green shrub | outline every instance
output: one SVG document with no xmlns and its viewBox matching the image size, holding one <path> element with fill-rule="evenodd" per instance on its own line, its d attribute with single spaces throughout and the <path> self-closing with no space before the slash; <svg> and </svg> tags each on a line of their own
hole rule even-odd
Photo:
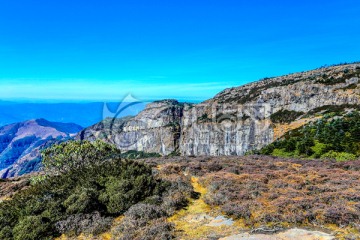
<svg viewBox="0 0 360 240">
<path fill-rule="evenodd" d="M 298 150 L 299 154 L 303 154 L 307 156 L 309 156 L 313 154 L 314 153 L 312 149 L 313 146 L 315 145 L 314 140 L 308 137 L 307 138 L 301 139 L 296 143 L 296 149 Z"/>
<path fill-rule="evenodd" d="M 110 177 L 106 183 L 104 192 L 100 196 L 100 201 L 107 206 L 107 211 L 111 214 L 121 214 L 133 205 L 138 202 L 144 200 L 148 196 L 150 196 L 154 188 L 155 183 L 151 176 L 152 175 L 147 176 L 143 175 L 139 175 L 128 179 L 121 179 Z"/>
<path fill-rule="evenodd" d="M 322 143 L 317 140 L 314 141 L 315 145 L 311 147 L 311 149 L 313 152 L 313 153 L 312 157 L 317 158 L 321 157 L 327 150 L 328 146 L 326 144 Z"/>
<path fill-rule="evenodd" d="M 340 162 L 343 161 L 355 160 L 357 158 L 356 155 L 350 153 L 342 152 L 329 151 L 321 156 L 321 158 L 326 159 L 332 159 Z"/>
<path fill-rule="evenodd" d="M 50 220 L 41 216 L 26 216 L 24 219 L 20 220 L 18 224 L 14 227 L 13 231 L 14 239 L 17 240 L 29 240 L 46 239 L 50 239 L 52 238 L 48 236 L 51 231 Z"/>
<path fill-rule="evenodd" d="M 69 214 L 75 214 L 79 213 L 90 212 L 95 209 L 99 202 L 97 199 L 98 197 L 98 193 L 96 189 L 94 188 L 87 188 L 79 187 L 63 202 L 63 206 L 66 208 L 66 212 Z"/>
<path fill-rule="evenodd" d="M 0 239 L 5 240 L 11 240 L 13 238 L 12 235 L 12 228 L 10 226 L 7 226 L 3 227 L 0 231 Z"/>
<path fill-rule="evenodd" d="M 98 142 L 93 143 L 87 142 L 69 142 L 60 145 L 56 145 L 45 151 L 45 160 L 44 169 L 51 171 L 39 180 L 33 181 L 30 187 L 15 194 L 11 200 L 0 203 L 0 239 L 51 239 L 69 231 L 76 234 L 82 232 L 95 234 L 105 230 L 111 223 L 113 216 L 123 213 L 135 204 L 153 196 L 159 196 L 166 191 L 167 185 L 161 181 L 154 178 L 150 167 L 142 163 L 129 160 L 122 160 L 118 158 L 111 159 L 120 152 L 110 145 Z"/>
<path fill-rule="evenodd" d="M 293 153 L 289 152 L 288 152 L 284 149 L 274 149 L 272 153 L 273 156 L 282 157 L 292 157 L 293 155 Z"/>
<path fill-rule="evenodd" d="M 111 145 L 99 140 L 94 142 L 86 141 L 70 141 L 55 145 L 42 151 L 42 162 L 44 169 L 47 174 L 57 174 L 69 172 L 70 170 L 79 169 L 83 168 L 85 166 L 95 166 L 101 164 L 101 162 L 109 159 L 116 158 L 120 157 L 120 151 L 115 146 Z"/>
</svg>

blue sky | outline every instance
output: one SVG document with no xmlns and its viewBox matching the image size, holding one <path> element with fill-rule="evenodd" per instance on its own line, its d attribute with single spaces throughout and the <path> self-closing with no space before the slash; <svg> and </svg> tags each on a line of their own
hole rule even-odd
<svg viewBox="0 0 360 240">
<path fill-rule="evenodd" d="M 359 0 L 325 1 L 290 1 L 192 0 L 153 1 L 141 0 L 104 1 L 86 0 L 10 0 L 0 0 L 0 98 L 5 99 L 29 99 L 37 101 L 51 100 L 64 101 L 79 101 L 120 100 L 127 92 L 142 100 L 169 98 L 194 101 L 208 99 L 226 87 L 237 86 L 266 77 L 274 76 L 316 68 L 326 64 L 360 61 L 360 4 Z"/>
</svg>

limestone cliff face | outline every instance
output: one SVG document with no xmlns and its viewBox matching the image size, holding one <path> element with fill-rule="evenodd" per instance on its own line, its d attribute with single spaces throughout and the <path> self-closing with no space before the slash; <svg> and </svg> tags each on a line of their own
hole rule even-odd
<svg viewBox="0 0 360 240">
<path fill-rule="evenodd" d="M 213 98 L 199 104 L 181 104 L 174 100 L 159 101 L 148 105 L 146 109 L 131 119 L 121 120 L 121 124 L 115 124 L 117 128 L 106 126 L 100 129 L 90 128 L 83 131 L 81 139 L 90 139 L 97 136 L 106 135 L 107 141 L 115 143 L 122 151 L 135 150 L 149 152 L 155 152 L 167 155 L 175 151 L 183 155 L 242 155 L 250 150 L 258 149 L 270 143 L 283 134 L 278 129 L 290 130 L 292 125 L 298 127 L 313 119 L 318 118 L 323 112 L 335 107 L 347 110 L 360 108 L 360 64 L 347 64 L 298 73 L 275 78 L 270 78 L 235 88 L 226 89 L 218 94 Z"/>
<path fill-rule="evenodd" d="M 269 109 L 263 108 L 260 106 L 253 106 L 257 108 L 257 115 L 251 115 L 251 108 L 242 108 L 236 105 L 226 107 L 222 104 L 223 107 L 217 108 L 218 105 L 210 102 L 207 104 L 195 106 L 191 109 L 185 109 L 181 127 L 180 148 L 181 155 L 210 155 L 214 156 L 223 155 L 242 155 L 249 150 L 263 146 L 272 141 L 273 137 L 273 131 L 270 127 L 270 122 L 267 118 Z"/>
<path fill-rule="evenodd" d="M 360 64 L 343 65 L 268 79 L 235 88 L 227 89 L 219 93 L 212 99 L 184 111 L 180 148 L 181 155 L 242 155 L 248 151 L 261 148 L 274 140 L 274 132 L 279 125 L 273 118 L 275 113 L 292 114 L 297 117 L 289 116 L 289 120 L 281 125 L 287 125 L 308 115 L 309 119 L 314 118 L 317 113 L 336 106 L 347 108 L 356 108 L 360 106 Z"/>
<path fill-rule="evenodd" d="M 162 101 L 154 102 L 147 105 L 145 109 L 136 116 L 120 119 L 108 119 L 104 122 L 84 130 L 79 134 L 78 138 L 83 139 L 88 139 L 101 138 L 109 142 L 116 144 L 117 147 L 123 151 L 134 150 L 148 152 L 155 152 L 163 155 L 167 155 L 175 151 L 179 148 L 179 143 L 180 125 L 183 112 L 184 104 L 181 104 L 175 100 L 164 100 Z"/>
</svg>

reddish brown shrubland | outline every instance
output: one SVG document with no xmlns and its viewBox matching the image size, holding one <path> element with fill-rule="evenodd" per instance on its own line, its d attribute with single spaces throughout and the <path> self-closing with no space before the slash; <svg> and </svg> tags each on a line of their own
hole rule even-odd
<svg viewBox="0 0 360 240">
<path fill-rule="evenodd" d="M 190 175 L 201 176 L 201 182 L 208 190 L 205 199 L 206 203 L 212 206 L 218 206 L 222 212 L 236 219 L 244 219 L 248 226 L 254 226 L 280 224 L 285 226 L 294 225 L 304 225 L 323 226 L 329 224 L 334 224 L 339 227 L 350 227 L 359 229 L 360 223 L 360 160 L 349 162 L 338 162 L 311 160 L 283 159 L 265 156 L 251 156 L 247 157 L 224 157 L 176 158 L 159 160 L 166 162 L 167 173 L 174 171 L 187 171 Z"/>
</svg>

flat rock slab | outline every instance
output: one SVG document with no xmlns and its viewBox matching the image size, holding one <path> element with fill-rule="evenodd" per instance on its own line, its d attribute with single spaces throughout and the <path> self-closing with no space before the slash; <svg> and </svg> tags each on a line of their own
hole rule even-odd
<svg viewBox="0 0 360 240">
<path fill-rule="evenodd" d="M 225 226 L 223 225 L 230 226 L 234 224 L 232 223 L 234 223 L 232 219 L 227 218 L 223 216 L 217 216 L 217 217 L 211 220 L 206 226 L 214 227 Z"/>
<path fill-rule="evenodd" d="M 245 233 L 237 235 L 230 236 L 223 238 L 220 239 L 223 240 L 331 240 L 335 239 L 335 237 L 329 234 L 317 231 L 310 231 L 302 229 L 294 228 L 295 229 L 290 229 L 286 231 L 275 234 L 270 235 L 264 234 L 253 234 Z"/>
</svg>

